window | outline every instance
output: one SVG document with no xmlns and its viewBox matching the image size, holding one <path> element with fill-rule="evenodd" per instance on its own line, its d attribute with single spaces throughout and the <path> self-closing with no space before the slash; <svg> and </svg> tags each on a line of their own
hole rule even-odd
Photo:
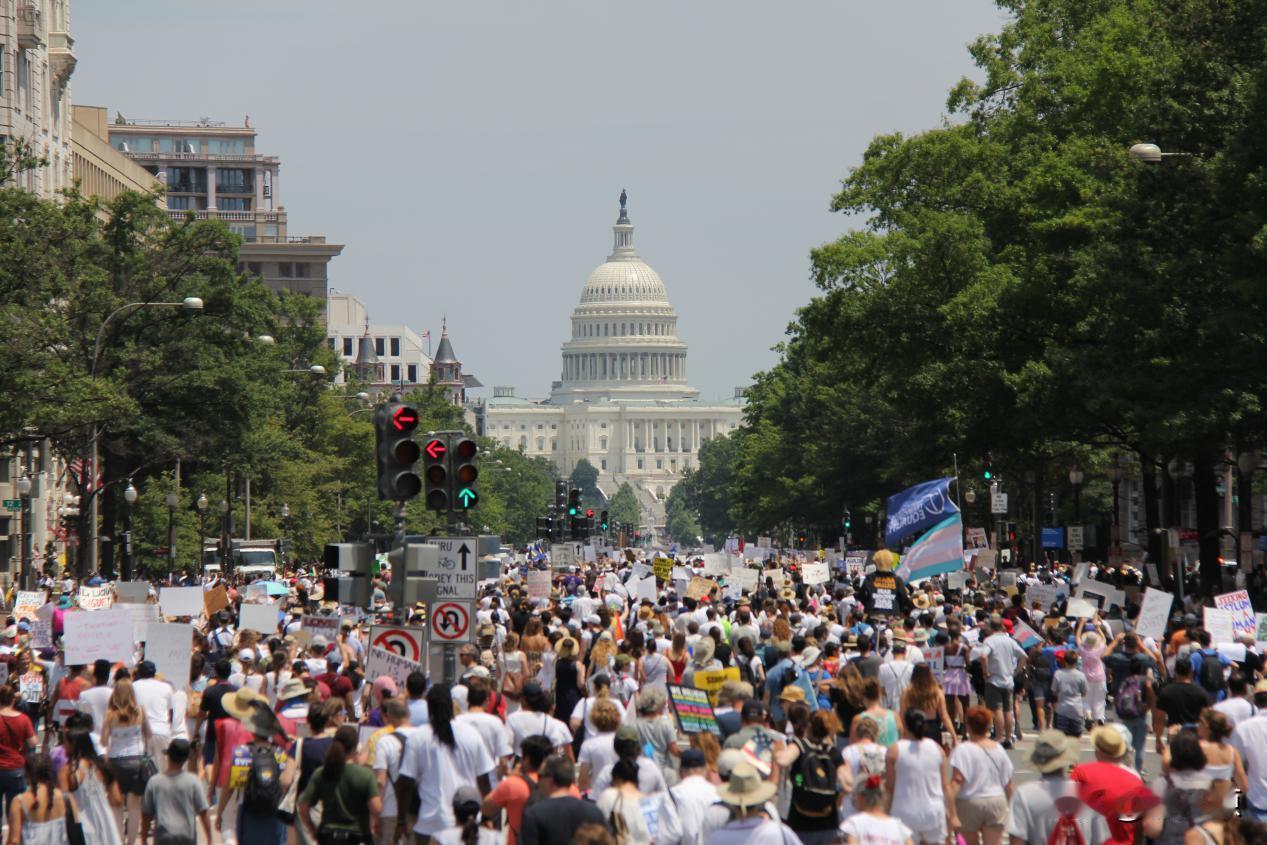
<svg viewBox="0 0 1267 845">
<path fill-rule="evenodd" d="M 400 337 L 392 337 L 390 340 L 390 355 L 394 357 L 400 357 Z"/>
<path fill-rule="evenodd" d="M 248 271 L 256 275 L 261 275 L 261 264 L 258 262 L 247 262 Z"/>
<path fill-rule="evenodd" d="M 27 109 L 29 98 L 29 70 L 28 61 L 26 57 L 26 51 L 19 50 L 17 60 L 17 91 L 18 109 L 23 110 Z"/>
<path fill-rule="evenodd" d="M 600 425 L 601 430 L 602 429 L 606 429 L 607 427 L 607 423 L 603 421 Z"/>
<path fill-rule="evenodd" d="M 306 262 L 295 262 L 295 270 L 296 278 L 308 278 L 310 265 Z"/>
<path fill-rule="evenodd" d="M 417 364 L 409 364 L 407 367 L 407 379 L 409 383 L 417 383 Z"/>
<path fill-rule="evenodd" d="M 294 278 L 294 264 L 291 262 L 281 262 L 279 265 L 279 273 L 282 278 Z"/>
<path fill-rule="evenodd" d="M 605 450 L 608 448 L 608 437 L 600 437 L 599 444 L 600 449 Z"/>
<path fill-rule="evenodd" d="M 557 424 L 551 424 L 551 430 L 557 430 Z"/>
<path fill-rule="evenodd" d="M 201 151 L 201 140 L 194 138 L 179 138 L 166 136 L 159 139 L 159 151 L 166 153 L 188 153 L 199 154 Z"/>
<path fill-rule="evenodd" d="M 343 348 L 343 355 L 349 357 L 353 356 L 353 338 L 349 337 L 345 337 L 342 342 Z"/>
<path fill-rule="evenodd" d="M 250 211 L 250 199 L 243 197 L 218 197 L 216 204 L 218 209 L 222 211 Z M 306 266 L 301 264 L 300 267 Z M 300 277 L 304 277 L 301 273 Z"/>
<path fill-rule="evenodd" d="M 607 468 L 607 464 L 606 460 L 601 460 L 600 463 L 600 469 L 605 471 Z"/>
<path fill-rule="evenodd" d="M 240 155 L 245 154 L 245 138 L 233 138 L 231 139 L 213 139 L 208 141 L 209 149 L 211 153 L 222 155 Z"/>
<path fill-rule="evenodd" d="M 544 451 L 544 438 L 538 437 L 536 440 L 536 447 L 537 451 Z"/>
<path fill-rule="evenodd" d="M 167 199 L 167 205 L 170 210 L 187 210 L 192 208 L 191 202 L 193 198 L 186 196 L 171 196 L 169 195 Z"/>
<path fill-rule="evenodd" d="M 400 381 L 400 377 L 401 369 L 399 364 L 392 364 L 390 367 L 390 377 L 392 382 L 396 383 Z"/>
<path fill-rule="evenodd" d="M 656 462 L 656 468 L 659 469 L 663 469 L 663 460 L 661 459 L 657 459 Z"/>
<path fill-rule="evenodd" d="M 644 462 L 641 458 L 637 460 L 637 469 L 641 471 L 644 467 Z"/>
<path fill-rule="evenodd" d="M 538 423 L 536 426 L 537 430 L 541 430 L 544 428 L 543 424 Z"/>
<path fill-rule="evenodd" d="M 383 337 L 376 337 L 374 340 L 374 344 L 375 354 L 381 357 L 385 355 L 385 342 Z"/>
<path fill-rule="evenodd" d="M 216 192 L 237 193 L 252 193 L 252 183 L 251 179 L 252 171 L 241 168 L 219 168 L 216 172 Z"/>
</svg>

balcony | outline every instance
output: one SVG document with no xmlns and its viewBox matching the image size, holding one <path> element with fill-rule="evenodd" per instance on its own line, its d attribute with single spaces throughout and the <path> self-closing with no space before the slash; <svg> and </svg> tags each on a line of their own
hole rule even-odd
<svg viewBox="0 0 1267 845">
<path fill-rule="evenodd" d="M 74 39 L 68 32 L 52 31 L 49 35 L 48 58 L 50 72 L 59 87 L 64 87 L 76 67 L 77 59 L 73 51 Z"/>
<path fill-rule="evenodd" d="M 254 189 L 252 185 L 235 184 L 227 185 L 216 184 L 216 191 L 217 195 L 225 194 L 250 195 L 254 195 Z"/>
<path fill-rule="evenodd" d="M 20 2 L 16 11 L 18 44 L 20 49 L 29 50 L 38 49 L 44 45 L 44 34 L 41 10 L 38 4 L 30 2 Z"/>
</svg>

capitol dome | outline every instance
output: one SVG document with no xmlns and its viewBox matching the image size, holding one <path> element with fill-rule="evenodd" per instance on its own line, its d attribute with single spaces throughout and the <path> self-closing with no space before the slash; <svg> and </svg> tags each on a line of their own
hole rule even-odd
<svg viewBox="0 0 1267 845">
<path fill-rule="evenodd" d="M 591 272 L 582 290 L 580 300 L 572 315 L 572 337 L 563 344 L 563 366 L 560 380 L 552 392 L 552 401 L 565 402 L 618 398 L 673 399 L 694 398 L 699 393 L 686 384 L 686 344 L 677 337 L 677 319 L 660 276 L 637 255 L 633 244 L 633 227 L 626 208 L 626 193 L 621 192 L 619 218 L 613 227 L 614 249 L 605 262 Z"/>
</svg>

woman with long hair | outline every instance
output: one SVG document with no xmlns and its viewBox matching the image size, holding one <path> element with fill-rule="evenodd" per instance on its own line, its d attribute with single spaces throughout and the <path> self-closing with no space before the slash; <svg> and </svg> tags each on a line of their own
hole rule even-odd
<svg viewBox="0 0 1267 845">
<path fill-rule="evenodd" d="M 574 735 L 592 736 L 595 732 L 595 726 L 592 720 L 592 708 L 600 701 L 610 702 L 617 711 L 619 720 L 624 720 L 626 709 L 620 701 L 611 696 L 611 677 L 605 672 L 600 672 L 591 678 L 590 684 L 593 691 L 591 696 L 577 703 L 570 714 L 569 725 Z M 583 726 L 584 733 L 580 734 Z"/>
<path fill-rule="evenodd" d="M 1146 814 L 1142 828 L 1145 835 L 1151 837 L 1156 845 L 1186 845 L 1187 835 L 1194 828 L 1204 828 L 1207 823 L 1224 815 L 1222 794 L 1205 771 L 1208 761 L 1197 733 L 1190 729 L 1182 729 L 1171 737 L 1163 770 L 1164 774 L 1151 785 L 1153 793 L 1162 797 L 1161 803 Z"/>
<path fill-rule="evenodd" d="M 512 632 L 508 632 L 502 648 L 503 664 L 501 691 L 508 701 L 507 713 L 517 711 L 522 689 L 527 680 L 529 660 L 521 649 L 519 634 Z"/>
<path fill-rule="evenodd" d="M 8 845 L 67 845 L 69 839 L 67 823 L 79 819 L 74 799 L 56 786 L 51 758 L 45 753 L 33 753 L 26 763 L 26 777 L 30 789 L 14 797 L 8 806 Z"/>
<path fill-rule="evenodd" d="M 775 757 L 776 763 L 787 775 L 787 781 L 790 786 L 790 798 L 786 822 L 805 845 L 831 845 L 838 825 L 838 801 L 845 778 L 846 763 L 836 745 L 836 739 L 840 732 L 840 723 L 832 710 L 818 710 L 810 717 L 804 734 L 793 738 Z M 817 776 L 817 782 L 807 782 L 807 772 Z M 789 707 L 789 712 L 803 708 L 803 703 Z M 798 767 L 797 762 L 804 756 L 808 765 Z"/>
<path fill-rule="evenodd" d="M 828 690 L 829 698 L 842 726 L 842 732 L 846 735 L 853 735 L 852 727 L 856 716 L 866 710 L 867 706 L 862 692 L 863 678 L 854 662 L 843 662 Z"/>
<path fill-rule="evenodd" d="M 542 622 L 539 616 L 534 615 L 527 620 L 520 645 L 527 659 L 526 671 L 529 677 L 538 677 L 542 669 L 543 655 L 551 649 L 550 641 L 545 634 Z"/>
<path fill-rule="evenodd" d="M 899 735 L 896 714 L 883 705 L 883 691 L 877 678 L 864 678 L 861 684 L 860 689 L 865 707 L 853 720 L 855 732 L 851 732 L 851 742 L 856 734 L 856 728 L 860 721 L 868 719 L 875 721 L 878 727 L 876 740 L 881 746 L 889 747 L 897 742 Z"/>
<path fill-rule="evenodd" d="M 579 765 L 578 786 L 582 792 L 587 791 L 594 775 L 618 759 L 614 746 L 615 733 L 621 722 L 621 716 L 612 700 L 602 699 L 595 702 L 588 718 L 593 725 L 593 729 L 587 728 L 584 741 L 581 745 L 577 757 Z"/>
<path fill-rule="evenodd" d="M 708 780 L 715 785 L 721 782 L 718 773 L 717 761 L 722 751 L 718 738 L 715 734 L 708 731 L 690 734 L 689 739 L 690 747 L 701 751 L 704 755 Z"/>
<path fill-rule="evenodd" d="M 886 785 L 890 798 L 890 811 L 913 831 L 915 840 L 926 845 L 942 845 L 949 832 L 959 828 L 959 822 L 950 792 L 946 767 L 946 756 L 940 744 L 925 737 L 924 715 L 916 709 L 905 713 L 903 738 L 889 748 L 886 754 Z"/>
<path fill-rule="evenodd" d="M 343 725 L 337 730 L 321 767 L 316 770 L 299 799 L 299 816 L 305 829 L 318 845 L 370 845 L 378 834 L 379 816 L 382 810 L 382 798 L 378 793 L 375 775 L 369 768 L 355 763 L 358 745 L 358 731 L 355 725 Z M 320 826 L 313 823 L 311 810 L 319 804 L 322 810 Z"/>
<path fill-rule="evenodd" d="M 591 647 L 586 663 L 587 675 L 591 678 L 600 673 L 610 673 L 613 661 L 617 652 L 617 648 L 610 631 L 603 631 L 598 636 Z"/>
<path fill-rule="evenodd" d="M 1203 772 L 1211 778 L 1214 788 L 1218 792 L 1224 808 L 1230 817 L 1236 810 L 1236 797 L 1235 790 L 1248 791 L 1247 775 L 1239 751 L 1228 742 L 1234 727 L 1229 718 L 1221 712 L 1208 708 L 1201 712 L 1197 727 L 1197 733 L 1207 762 Z"/>
<path fill-rule="evenodd" d="M 125 798 L 125 803 L 112 809 L 124 845 L 131 845 L 140 831 L 140 806 L 148 779 L 145 769 L 150 738 L 148 720 L 136 701 L 129 678 L 118 678 L 109 700 L 101 732 L 101 745 L 106 748 L 111 772 Z"/>
<path fill-rule="evenodd" d="M 555 676 L 554 691 L 556 712 L 562 716 L 570 717 L 577 705 L 584 697 L 586 669 L 579 659 L 580 646 L 577 640 L 569 635 L 559 640 L 555 647 L 556 660 L 554 670 Z"/>
<path fill-rule="evenodd" d="M 904 722 L 906 712 L 913 710 L 919 711 L 924 717 L 924 737 L 941 743 L 943 728 L 949 732 L 951 749 L 957 744 L 958 738 L 952 727 L 952 723 L 948 712 L 946 697 L 933 675 L 931 667 L 927 662 L 916 663 L 912 671 L 911 679 L 901 698 L 900 711 Z"/>
<path fill-rule="evenodd" d="M 75 799 L 79 810 L 86 841 L 103 845 L 120 845 L 121 841 L 113 810 L 123 804 L 124 796 L 105 762 L 99 756 L 89 728 L 72 728 L 67 731 L 67 761 L 57 774 L 58 787 Z"/>
<path fill-rule="evenodd" d="M 29 717 L 14 707 L 16 692 L 11 684 L 0 685 L 0 801 L 6 810 L 13 800 L 26 790 L 25 754 L 36 747 L 36 732 Z"/>
<path fill-rule="evenodd" d="M 483 800 L 478 790 L 472 787 L 465 786 L 458 789 L 452 800 L 453 814 L 456 822 L 454 826 L 438 833 L 432 839 L 433 845 L 499 845 L 502 839 L 501 832 L 479 825 L 480 817 Z"/>
<path fill-rule="evenodd" d="M 690 660 L 690 655 L 686 646 L 686 634 L 681 631 L 675 631 L 672 638 L 672 644 L 666 656 L 670 665 L 670 674 L 674 684 L 681 684 L 683 675 Z"/>
<path fill-rule="evenodd" d="M 668 660 L 664 655 L 659 653 L 656 637 L 649 637 L 645 640 L 644 653 L 637 663 L 635 678 L 642 688 L 651 687 L 657 687 L 667 692 L 671 668 Z"/>
<path fill-rule="evenodd" d="M 974 706 L 967 711 L 965 723 L 969 738 L 954 749 L 950 756 L 951 775 L 950 790 L 960 822 L 960 831 L 969 845 L 1000 845 L 1009 816 L 1009 805 L 1013 790 L 1013 766 L 1004 749 L 988 736 L 994 723 L 991 711 L 983 706 Z"/>
<path fill-rule="evenodd" d="M 288 654 L 283 650 L 278 650 L 273 652 L 263 677 L 263 692 L 268 699 L 270 707 L 277 708 L 277 697 L 279 692 L 293 674 L 289 668 Z"/>
<path fill-rule="evenodd" d="M 961 625 L 957 619 L 948 621 L 946 630 L 947 642 L 944 648 L 944 671 L 942 681 L 942 688 L 947 700 L 948 709 L 956 736 L 963 736 L 963 722 L 972 691 L 971 679 L 967 670 L 971 648 L 962 641 Z"/>
<path fill-rule="evenodd" d="M 752 638 L 743 635 L 736 643 L 734 660 L 740 671 L 740 680 L 750 684 L 754 690 L 764 688 L 765 682 L 765 673 L 763 661 L 757 653 Z"/>
</svg>

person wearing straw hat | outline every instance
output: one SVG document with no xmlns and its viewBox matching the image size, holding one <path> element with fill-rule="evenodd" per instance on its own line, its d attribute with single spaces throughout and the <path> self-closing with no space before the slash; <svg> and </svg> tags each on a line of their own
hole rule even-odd
<svg viewBox="0 0 1267 845">
<path fill-rule="evenodd" d="M 718 799 L 730 807 L 731 820 L 709 835 L 708 843 L 789 843 L 799 841 L 794 833 L 776 817 L 771 817 L 765 805 L 777 793 L 777 786 L 773 783 L 762 779 L 756 768 L 746 761 L 734 765 L 725 784 L 717 789 Z"/>
<path fill-rule="evenodd" d="M 217 785 L 221 788 L 214 818 L 216 827 L 225 843 L 276 842 L 285 835 L 285 826 L 275 810 L 296 774 L 295 763 L 274 744 L 273 738 L 284 733 L 282 725 L 270 708 L 266 697 L 248 687 L 243 687 L 223 700 L 224 708 L 234 721 L 222 721 L 218 726 L 218 747 L 222 750 L 213 769 Z M 224 815 L 235 810 L 236 816 L 226 825 Z M 271 802 L 266 799 L 271 792 L 273 797 Z"/>
<path fill-rule="evenodd" d="M 1105 818 L 1084 805 L 1077 797 L 1076 785 L 1067 778 L 1067 771 L 1079 761 L 1079 740 L 1054 729 L 1038 732 L 1028 760 L 1041 779 L 1016 786 L 1010 801 L 1007 834 L 1016 845 L 1047 845 L 1050 836 L 1058 824 L 1068 828 L 1074 824 L 1084 844 L 1103 843 L 1110 836 Z"/>
</svg>

